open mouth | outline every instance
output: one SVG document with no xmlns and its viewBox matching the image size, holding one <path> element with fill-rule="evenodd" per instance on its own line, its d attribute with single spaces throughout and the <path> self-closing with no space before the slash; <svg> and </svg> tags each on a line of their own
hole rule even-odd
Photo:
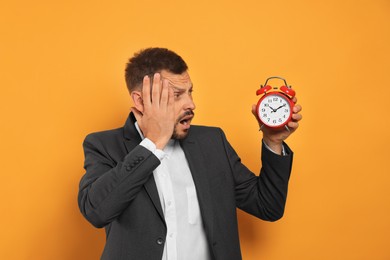
<svg viewBox="0 0 390 260">
<path fill-rule="evenodd" d="M 183 117 L 179 119 L 179 123 L 185 126 L 189 126 L 194 116 L 194 113 L 191 111 L 187 112 L 186 112 Z"/>
<path fill-rule="evenodd" d="M 178 122 L 181 124 L 184 125 L 189 125 L 190 124 L 193 117 L 194 116 L 188 116 L 190 117 L 186 117 Z"/>
</svg>

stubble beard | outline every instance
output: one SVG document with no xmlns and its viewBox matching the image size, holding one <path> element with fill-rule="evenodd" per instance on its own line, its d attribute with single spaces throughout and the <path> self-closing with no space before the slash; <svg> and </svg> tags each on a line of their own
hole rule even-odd
<svg viewBox="0 0 390 260">
<path fill-rule="evenodd" d="M 188 130 L 186 130 L 181 134 L 178 133 L 177 129 L 179 125 L 181 120 L 185 117 L 189 115 L 193 115 L 194 117 L 194 112 L 191 110 L 187 111 L 183 114 L 183 115 L 178 118 L 174 126 L 174 130 L 171 139 L 177 140 L 181 140 L 185 138 L 188 134 Z"/>
</svg>

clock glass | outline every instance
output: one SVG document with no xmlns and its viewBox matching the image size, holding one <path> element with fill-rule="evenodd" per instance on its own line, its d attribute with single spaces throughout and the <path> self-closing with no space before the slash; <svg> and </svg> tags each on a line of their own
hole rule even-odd
<svg viewBox="0 0 390 260">
<path fill-rule="evenodd" d="M 258 105 L 258 115 L 260 120 L 267 126 L 276 128 L 285 125 L 291 116 L 291 110 L 289 102 L 287 98 L 282 94 L 276 93 L 274 94 L 270 94 L 265 96 L 260 101 Z"/>
</svg>

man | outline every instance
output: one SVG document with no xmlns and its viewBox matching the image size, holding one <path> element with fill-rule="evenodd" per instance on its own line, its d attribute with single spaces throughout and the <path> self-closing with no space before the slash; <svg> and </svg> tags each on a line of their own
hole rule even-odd
<svg viewBox="0 0 390 260">
<path fill-rule="evenodd" d="M 294 107 L 293 121 L 288 124 L 290 131 L 282 130 L 276 131 L 263 127 L 262 167 L 260 176 L 256 176 L 245 167 L 226 139 L 221 129 L 217 128 L 190 125 L 194 116 L 195 104 L 192 98 L 193 87 L 186 64 L 180 56 L 169 50 L 161 48 L 149 48 L 138 53 L 129 60 L 126 69 L 126 81 L 134 106 L 123 128 L 91 134 L 87 136 L 84 142 L 85 164 L 86 173 L 80 182 L 79 201 L 80 210 L 87 220 L 97 227 L 106 227 L 106 243 L 101 259 L 190 260 L 206 260 L 211 259 L 232 260 L 241 259 L 236 213 L 236 207 L 264 220 L 274 221 L 282 217 L 286 200 L 288 182 L 292 163 L 292 152 L 283 141 L 298 128 L 298 122 L 301 118 L 299 104 Z M 255 114 L 255 105 L 251 112 Z"/>
</svg>

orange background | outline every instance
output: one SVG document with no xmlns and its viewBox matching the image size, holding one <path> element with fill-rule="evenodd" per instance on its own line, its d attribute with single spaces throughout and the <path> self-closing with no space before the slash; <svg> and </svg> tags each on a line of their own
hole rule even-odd
<svg viewBox="0 0 390 260">
<path fill-rule="evenodd" d="M 35 1 L 0 1 L 0 40 L 1 186 L 0 190 L 2 231 L 0 245 L 1 259 L 99 259 L 104 243 L 104 231 L 95 229 L 82 218 L 77 206 L 78 183 L 84 172 L 82 142 L 87 133 L 123 126 L 131 105 L 123 77 L 125 63 L 138 49 L 154 46 L 167 47 L 179 53 L 187 61 L 195 88 L 196 124 L 221 126 L 244 162 L 255 172 L 259 171 L 260 135 L 250 112 L 251 104 L 258 102 L 255 92 L 268 76 L 284 76 L 297 92 L 299 102 L 303 107 L 301 128 L 287 141 L 296 153 L 285 217 L 276 223 L 266 223 L 239 211 L 240 230 L 243 259 L 258 259 L 390 259 L 390 166 L 389 78 L 390 62 L 390 0 L 262 1 L 204 1 L 128 1 L 57 1 L 39 0 Z"/>
</svg>

